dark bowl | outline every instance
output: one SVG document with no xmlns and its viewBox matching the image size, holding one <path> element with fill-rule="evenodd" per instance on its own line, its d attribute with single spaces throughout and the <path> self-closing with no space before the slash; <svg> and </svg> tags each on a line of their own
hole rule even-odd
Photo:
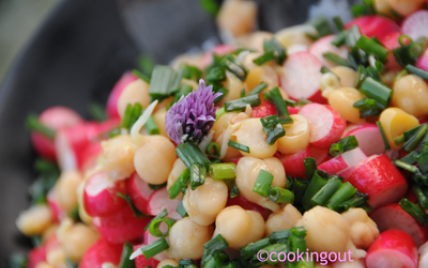
<svg viewBox="0 0 428 268">
<path fill-rule="evenodd" d="M 86 117 L 88 104 L 94 100 L 105 104 L 109 91 L 124 71 L 131 69 L 135 66 L 137 56 L 143 52 L 151 54 L 158 63 L 166 64 L 174 57 L 200 45 L 207 39 L 218 37 L 214 19 L 201 8 L 199 0 L 125 0 L 121 1 L 109 0 L 64 0 L 55 9 L 32 39 L 14 64 L 0 89 L 0 257 L 1 261 L 14 252 L 26 252 L 30 245 L 29 240 L 19 233 L 15 226 L 15 220 L 20 212 L 29 206 L 28 188 L 34 179 L 33 162 L 36 156 L 31 146 L 29 131 L 23 126 L 28 113 L 39 113 L 48 107 L 56 105 L 69 106 Z M 259 30 L 276 31 L 284 27 L 307 21 L 309 7 L 319 1 L 307 0 L 259 0 L 258 26 Z M 314 8 L 311 13 L 323 13 L 323 8 Z M 331 9 L 334 13 L 343 15 L 344 11 Z M 343 0 L 328 0 L 339 3 Z"/>
</svg>

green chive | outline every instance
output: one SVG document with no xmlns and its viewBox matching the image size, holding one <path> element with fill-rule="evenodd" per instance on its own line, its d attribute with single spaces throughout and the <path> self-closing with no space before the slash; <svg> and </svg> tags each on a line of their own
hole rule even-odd
<svg viewBox="0 0 428 268">
<path fill-rule="evenodd" d="M 315 205 L 324 205 L 336 192 L 341 186 L 342 185 L 342 181 L 336 177 L 335 177 L 329 180 L 311 199 L 311 202 Z"/>
<path fill-rule="evenodd" d="M 143 109 L 140 103 L 135 103 L 133 107 L 132 108 L 132 113 L 131 118 L 129 122 L 129 124 L 127 128 L 130 130 L 135 123 L 139 118 L 143 112 Z"/>
<path fill-rule="evenodd" d="M 413 192 L 417 198 L 419 203 L 424 210 L 428 209 L 428 196 L 424 192 L 420 186 L 414 185 L 412 187 Z M 426 193 L 426 190 L 425 191 Z"/>
<path fill-rule="evenodd" d="M 344 210 L 342 211 L 346 211 L 353 207 L 359 207 L 364 205 L 368 199 L 368 195 L 358 192 L 355 195 L 348 200 L 342 203 L 338 206 L 338 208 Z"/>
<path fill-rule="evenodd" d="M 244 98 L 246 94 L 245 93 L 245 88 L 241 90 L 240 95 L 241 98 Z"/>
<path fill-rule="evenodd" d="M 156 99 L 161 100 L 170 96 L 173 91 L 179 89 L 180 82 L 182 77 L 172 68 L 168 66 L 163 66 L 159 65 L 154 68 L 152 75 L 152 78 L 150 84 L 149 93 L 152 99 Z"/>
<path fill-rule="evenodd" d="M 218 121 L 220 117 L 226 113 L 225 108 L 223 107 L 219 108 L 218 108 L 215 113 L 216 113 L 216 121 Z"/>
<path fill-rule="evenodd" d="M 250 95 L 243 98 L 238 99 L 226 102 L 224 106 L 226 112 L 237 111 L 244 111 L 246 108 L 248 104 L 252 107 L 257 106 L 261 104 L 261 100 L 259 96 L 257 95 Z"/>
<path fill-rule="evenodd" d="M 162 238 L 142 248 L 141 249 L 141 250 L 143 254 L 146 259 L 149 259 L 160 253 L 169 248 L 169 246 L 165 238 Z"/>
<path fill-rule="evenodd" d="M 377 121 L 376 123 L 380 131 L 385 147 L 385 150 L 389 150 L 390 148 L 390 146 L 387 139 L 384 131 L 380 121 Z"/>
<path fill-rule="evenodd" d="M 323 56 L 324 58 L 340 66 L 345 66 L 351 68 L 353 68 L 352 64 L 346 59 L 343 58 L 339 56 L 338 55 L 331 52 L 326 52 L 328 53 L 324 53 Z"/>
<path fill-rule="evenodd" d="M 226 68 L 223 66 L 217 66 L 213 68 L 207 73 L 205 78 L 208 83 L 215 82 L 221 82 L 225 80 L 226 80 Z"/>
<path fill-rule="evenodd" d="M 273 244 L 266 247 L 262 249 L 263 250 L 261 251 L 266 253 L 266 255 L 258 254 L 253 256 L 253 257 L 250 261 L 250 263 L 258 260 L 258 256 L 260 259 L 260 257 L 266 259 L 266 263 L 265 261 L 264 264 L 268 264 L 273 265 L 279 264 L 280 262 L 277 258 L 275 261 L 275 257 L 271 259 L 269 259 L 269 253 L 276 252 L 289 252 L 287 243 L 280 243 L 278 244 Z"/>
<path fill-rule="evenodd" d="M 228 242 L 225 240 L 221 234 L 217 234 L 216 236 L 209 241 L 203 245 L 206 250 L 213 251 L 219 251 L 227 249 L 229 246 Z"/>
<path fill-rule="evenodd" d="M 271 201 L 282 204 L 293 204 L 294 200 L 294 193 L 286 189 L 280 187 L 274 186 L 269 189 L 268 196 Z"/>
<path fill-rule="evenodd" d="M 411 152 L 407 155 L 400 159 L 401 161 L 412 165 L 413 164 L 417 162 L 418 153 L 417 151 L 413 151 Z"/>
<path fill-rule="evenodd" d="M 408 199 L 404 198 L 399 202 L 401 208 L 414 218 L 419 223 L 425 227 L 427 227 L 428 223 L 428 215 L 417 205 L 409 201 Z"/>
<path fill-rule="evenodd" d="M 188 80 L 193 80 L 197 82 L 199 82 L 199 80 L 202 76 L 203 72 L 197 67 L 192 65 L 186 64 L 179 68 L 182 70 L 183 74 L 183 78 L 190 79 Z"/>
<path fill-rule="evenodd" d="M 155 121 L 154 120 L 153 116 L 150 116 L 146 123 L 145 123 L 144 127 L 149 134 L 150 135 L 156 135 L 160 134 L 160 131 Z"/>
<path fill-rule="evenodd" d="M 340 140 L 336 143 L 332 144 L 330 148 L 329 153 L 331 157 L 335 157 L 343 153 L 354 149 L 358 147 L 359 145 L 357 139 L 354 137 L 356 136 L 349 136 Z"/>
<path fill-rule="evenodd" d="M 292 227 L 290 231 L 290 236 L 288 242 L 288 249 L 293 252 L 296 252 L 299 248 L 300 252 L 304 252 L 306 249 L 306 242 L 305 237 L 307 233 L 307 232 L 304 227 L 300 226 L 296 227 Z"/>
<path fill-rule="evenodd" d="M 152 220 L 150 224 L 149 229 L 150 234 L 156 237 L 164 237 L 168 236 L 169 232 L 171 228 L 175 223 L 176 222 L 174 219 L 170 218 L 158 218 L 160 219 Z M 167 230 L 164 234 L 160 229 L 160 226 L 163 222 L 164 223 L 167 225 Z"/>
<path fill-rule="evenodd" d="M 424 150 L 417 158 L 417 162 L 419 167 L 422 172 L 426 174 L 428 171 L 428 151 L 426 150 Z"/>
<path fill-rule="evenodd" d="M 333 22 L 334 22 L 336 26 L 338 31 L 341 31 L 345 29 L 342 19 L 339 17 L 337 16 L 333 18 Z"/>
<path fill-rule="evenodd" d="M 352 186 L 353 185 L 348 182 L 344 182 L 340 187 L 327 201 L 324 206 L 326 206 L 332 210 L 336 211 L 340 204 L 348 200 L 354 195 L 358 192 L 357 191 L 356 188 Z"/>
<path fill-rule="evenodd" d="M 247 95 L 247 96 L 254 95 L 258 95 L 267 87 L 267 83 L 263 82 L 262 82 L 259 84 L 250 91 Z"/>
<path fill-rule="evenodd" d="M 144 230 L 148 230 L 149 228 L 151 223 L 155 220 L 163 218 L 167 216 L 168 214 L 167 210 L 165 209 L 163 209 L 160 213 L 153 218 L 149 224 L 145 226 Z"/>
<path fill-rule="evenodd" d="M 282 96 L 278 87 L 276 87 L 269 91 L 271 95 L 271 96 L 279 115 L 281 116 L 290 115 L 289 111 L 288 110 L 287 105 Z"/>
<path fill-rule="evenodd" d="M 176 180 L 170 188 L 169 187 L 168 194 L 170 199 L 174 199 L 180 194 L 182 189 L 187 186 L 190 180 L 190 173 L 189 169 L 185 169 L 181 174 Z"/>
<path fill-rule="evenodd" d="M 323 15 L 322 15 L 314 18 L 307 22 L 307 24 L 309 24 L 313 26 L 317 31 L 317 35 L 315 36 L 311 36 L 312 38 L 317 39 L 321 38 L 321 37 L 333 34 L 333 30 L 331 29 L 329 21 L 327 17 Z"/>
<path fill-rule="evenodd" d="M 264 64 L 272 60 L 276 60 L 275 59 L 274 51 L 270 51 L 266 52 L 260 56 L 254 59 L 253 62 L 254 63 L 259 66 Z"/>
<path fill-rule="evenodd" d="M 340 47 L 346 43 L 347 35 L 348 35 L 348 31 L 344 30 L 340 32 L 334 37 L 334 38 L 331 43 L 333 45 L 337 47 Z"/>
<path fill-rule="evenodd" d="M 37 116 L 33 115 L 29 115 L 31 116 L 28 116 L 26 123 L 27 128 L 32 131 L 38 133 L 39 133 L 52 140 L 54 139 L 55 135 L 55 131 L 52 129 L 48 127 L 47 127 L 40 122 Z"/>
<path fill-rule="evenodd" d="M 183 205 L 183 201 L 181 199 L 179 206 L 178 206 L 176 211 L 180 216 L 184 218 L 184 217 L 188 216 L 188 215 Z"/>
<path fill-rule="evenodd" d="M 360 118 L 365 118 L 371 116 L 375 116 L 379 115 L 381 111 L 380 110 L 381 108 L 376 100 L 369 98 L 366 98 L 359 100 L 354 103 L 353 106 L 359 110 L 360 110 Z"/>
<path fill-rule="evenodd" d="M 220 156 L 220 146 L 215 142 L 210 142 L 206 149 L 206 153 L 209 155 L 214 158 L 219 158 Z"/>
<path fill-rule="evenodd" d="M 231 140 L 229 140 L 228 145 L 228 146 L 244 152 L 249 153 L 250 153 L 250 150 L 248 146 L 241 144 Z"/>
<path fill-rule="evenodd" d="M 377 69 L 371 66 L 369 66 L 366 68 L 367 76 L 370 77 L 381 84 L 383 84 L 382 79 L 380 75 L 380 74 Z"/>
<path fill-rule="evenodd" d="M 130 257 L 133 252 L 133 246 L 131 243 L 127 242 L 125 242 L 123 248 L 120 262 L 118 267 L 121 268 L 134 268 L 135 266 L 135 262 L 132 260 L 130 260 Z"/>
<path fill-rule="evenodd" d="M 89 104 L 88 109 L 89 114 L 91 118 L 92 118 L 96 121 L 101 122 L 107 120 L 107 116 L 105 110 L 105 108 L 97 102 L 93 102 Z"/>
<path fill-rule="evenodd" d="M 247 244 L 245 247 L 240 248 L 240 249 L 241 258 L 248 260 L 255 256 L 260 250 L 270 245 L 271 245 L 271 239 L 268 237 L 267 237 L 252 243 Z M 275 234 L 273 233 L 277 233 L 278 232 L 273 232 L 271 236 Z"/>
<path fill-rule="evenodd" d="M 155 191 L 156 190 L 160 189 L 164 187 L 166 187 L 167 183 L 166 182 L 162 184 L 150 184 L 149 182 L 149 187 L 150 189 Z"/>
<path fill-rule="evenodd" d="M 205 181 L 206 174 L 206 170 L 207 171 L 205 166 L 197 163 L 194 164 L 193 163 L 190 169 L 190 185 L 192 190 L 194 190 L 199 186 L 203 185 Z"/>
<path fill-rule="evenodd" d="M 179 266 L 185 266 L 194 264 L 194 263 L 193 259 L 181 259 L 179 262 Z"/>
<path fill-rule="evenodd" d="M 147 217 L 146 215 L 139 210 L 138 209 L 133 203 L 131 197 L 127 194 L 123 194 L 119 192 L 117 192 L 116 195 L 121 198 L 125 200 L 128 204 L 132 210 L 134 214 L 137 218 Z"/>
<path fill-rule="evenodd" d="M 150 84 L 151 80 L 150 78 L 141 72 L 135 69 L 131 72 L 140 79 L 144 81 L 149 84 Z"/>
<path fill-rule="evenodd" d="M 329 175 L 320 170 L 316 170 L 314 174 L 302 198 L 301 202 L 304 208 L 307 210 L 311 209 L 314 205 L 311 201 L 311 200 L 317 192 L 327 184 L 328 180 L 327 181 L 328 176 Z"/>
<path fill-rule="evenodd" d="M 293 183 L 290 190 L 294 193 L 294 203 L 296 204 L 300 203 L 304 195 L 308 185 L 308 180 L 304 179 L 295 179 L 293 182 Z"/>
<path fill-rule="evenodd" d="M 206 11 L 211 15 L 215 17 L 218 13 L 220 9 L 220 5 L 214 0 L 201 0 L 201 2 L 200 3 L 205 10 Z"/>
<path fill-rule="evenodd" d="M 361 49 L 367 53 L 373 55 L 378 59 L 383 62 L 385 61 L 389 53 L 389 50 L 370 38 L 366 36 L 362 35 L 358 40 L 355 46 L 357 48 Z"/>
<path fill-rule="evenodd" d="M 175 103 L 179 101 L 183 96 L 187 96 L 189 94 L 193 91 L 193 89 L 190 85 L 184 84 L 183 84 L 177 92 L 174 97 L 173 103 Z"/>
<path fill-rule="evenodd" d="M 273 145 L 278 139 L 285 136 L 285 131 L 282 125 L 281 124 L 277 124 L 275 127 L 271 128 L 265 128 L 264 126 L 263 130 L 267 135 L 266 140 L 269 145 Z"/>
<path fill-rule="evenodd" d="M 270 238 L 269 236 L 270 240 L 274 243 L 277 243 L 281 241 L 288 241 L 289 238 L 291 234 L 291 230 L 289 229 L 287 230 L 275 231 L 271 233 Z"/>
<path fill-rule="evenodd" d="M 239 64 L 236 62 L 235 57 L 229 54 L 223 58 L 223 64 L 225 65 L 226 69 L 232 73 L 239 79 L 242 81 L 244 81 L 248 72 L 248 71 L 243 65 Z"/>
<path fill-rule="evenodd" d="M 269 189 L 272 183 L 274 178 L 272 174 L 269 172 L 265 170 L 260 170 L 256 181 L 253 187 L 253 191 L 263 197 L 267 197 L 268 195 Z"/>
<path fill-rule="evenodd" d="M 210 176 L 214 179 L 222 179 L 220 180 L 229 179 L 234 179 L 236 176 L 236 165 L 233 163 L 218 163 L 214 164 L 211 164 L 209 170 Z"/>
<path fill-rule="evenodd" d="M 234 198 L 240 194 L 239 190 L 236 184 L 234 184 L 233 187 L 230 192 L 230 198 Z"/>
<path fill-rule="evenodd" d="M 316 172 L 317 168 L 317 166 L 315 158 L 311 157 L 308 157 L 304 159 L 304 165 L 306 174 L 306 178 L 309 180 L 313 177 L 315 172 Z"/>
<path fill-rule="evenodd" d="M 210 161 L 197 145 L 196 145 L 192 143 L 186 142 L 177 146 L 176 151 L 177 156 L 181 159 L 188 169 L 190 169 L 192 165 L 197 163 L 198 164 L 205 166 L 206 169 L 208 169 L 211 163 Z"/>
<path fill-rule="evenodd" d="M 406 170 L 413 173 L 418 172 L 418 168 L 415 166 L 409 164 L 403 161 L 397 159 L 393 161 L 394 165 L 396 165 L 396 166 Z"/>
<path fill-rule="evenodd" d="M 272 51 L 275 58 L 276 62 L 278 65 L 282 65 L 285 61 L 287 56 L 286 52 L 286 48 L 279 42 L 279 40 L 274 37 L 273 37 L 269 40 L 264 40 L 263 44 L 263 48 L 266 54 L 267 53 Z"/>
<path fill-rule="evenodd" d="M 413 150 L 417 147 L 424 137 L 428 130 L 428 125 L 424 124 L 425 125 L 421 125 L 421 126 L 415 135 L 412 136 L 408 141 L 403 144 L 402 149 L 408 152 L 414 151 Z"/>
<path fill-rule="evenodd" d="M 428 72 L 422 69 L 416 67 L 412 65 L 406 65 L 405 69 L 409 72 L 414 74 L 422 78 L 423 79 L 428 81 Z"/>
<path fill-rule="evenodd" d="M 370 77 L 367 77 L 363 83 L 361 87 L 360 92 L 370 98 L 374 99 L 384 107 L 382 108 L 384 108 L 388 107 L 391 100 L 392 94 L 392 90 Z"/>
</svg>

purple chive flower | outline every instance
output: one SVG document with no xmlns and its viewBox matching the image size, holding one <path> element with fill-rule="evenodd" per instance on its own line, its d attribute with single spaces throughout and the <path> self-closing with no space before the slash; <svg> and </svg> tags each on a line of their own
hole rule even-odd
<svg viewBox="0 0 428 268">
<path fill-rule="evenodd" d="M 187 141 L 197 143 L 201 142 L 202 138 L 211 130 L 215 121 L 215 114 L 216 108 L 213 102 L 215 98 L 221 95 L 221 93 L 214 94 L 212 90 L 212 86 L 207 86 L 202 78 L 199 82 L 199 87 L 197 91 L 194 91 L 187 96 L 182 98 L 169 109 L 167 113 L 165 125 L 167 134 L 175 143 L 180 144 Z"/>
</svg>

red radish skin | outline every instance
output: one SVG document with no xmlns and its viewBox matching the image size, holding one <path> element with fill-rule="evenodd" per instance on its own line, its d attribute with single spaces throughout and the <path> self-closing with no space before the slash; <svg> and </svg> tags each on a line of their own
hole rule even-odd
<svg viewBox="0 0 428 268">
<path fill-rule="evenodd" d="M 358 147 L 350 151 L 344 153 L 323 163 L 322 165 L 318 166 L 318 169 L 322 170 L 330 174 L 335 174 L 346 169 L 356 166 L 361 162 L 365 160 L 367 157 L 363 151 L 359 148 Z"/>
<path fill-rule="evenodd" d="M 169 199 L 168 192 L 166 188 L 166 187 L 160 189 L 153 192 L 149 199 L 148 211 L 150 215 L 155 216 L 162 212 L 165 209 L 167 209 L 168 215 L 168 217 L 178 220 L 182 218 L 176 211 L 180 203 L 180 199 L 172 199 L 174 200 Z"/>
<path fill-rule="evenodd" d="M 149 184 L 139 177 L 137 173 L 134 173 L 127 181 L 127 192 L 130 196 L 134 204 L 139 210 L 145 214 L 149 215 L 148 203 L 151 195 L 154 191 L 149 187 Z"/>
<path fill-rule="evenodd" d="M 393 49 L 396 48 L 400 47 L 400 45 L 398 39 L 402 34 L 399 32 L 394 32 L 384 36 L 380 41 L 390 52 L 387 58 L 386 67 L 389 70 L 399 69 L 400 65 L 396 62 L 395 58 L 392 52 Z"/>
<path fill-rule="evenodd" d="M 410 36 L 414 41 L 421 37 L 428 37 L 428 11 L 426 10 L 421 10 L 414 13 L 405 19 L 402 24 L 402 30 L 403 34 Z"/>
<path fill-rule="evenodd" d="M 123 245 L 119 244 L 115 245 L 110 243 L 100 238 L 96 243 L 92 245 L 84 255 L 80 263 L 79 268 L 102 268 L 102 264 L 106 262 L 113 263 L 111 264 L 118 265 L 120 262 L 121 255 L 122 253 Z"/>
<path fill-rule="evenodd" d="M 86 149 L 82 154 L 82 165 L 81 163 L 80 171 L 84 174 L 89 170 L 94 167 L 96 166 L 97 161 L 98 157 L 102 154 L 102 149 L 101 142 L 96 142 L 94 143 L 89 145 Z"/>
<path fill-rule="evenodd" d="M 419 224 L 415 219 L 402 209 L 399 204 L 391 204 L 384 206 L 377 209 L 370 214 L 370 216 L 376 223 L 381 233 L 388 230 L 400 230 L 405 232 L 412 237 L 413 240 L 419 248 L 423 244 L 428 240 L 428 229 Z"/>
<path fill-rule="evenodd" d="M 316 161 L 317 165 L 321 165 L 323 163 L 327 161 L 332 158 L 329 155 L 329 148 L 327 149 L 321 149 L 316 147 L 310 146 L 309 145 L 310 155 L 316 159 Z"/>
<path fill-rule="evenodd" d="M 292 114 L 299 114 L 297 113 L 301 110 L 298 108 L 292 107 L 288 107 L 289 113 Z"/>
<path fill-rule="evenodd" d="M 426 71 L 428 71 L 428 49 L 426 49 L 424 53 L 419 57 L 416 63 L 416 67 L 420 68 Z"/>
<path fill-rule="evenodd" d="M 57 201 L 53 191 L 52 189 L 47 195 L 47 202 L 53 213 L 54 218 L 55 222 L 59 223 L 67 214 L 66 213 L 60 206 Z"/>
<path fill-rule="evenodd" d="M 237 196 L 233 198 L 228 199 L 226 206 L 230 206 L 237 205 L 241 207 L 246 210 L 250 210 L 258 212 L 262 217 L 266 220 L 272 212 L 268 209 L 264 208 L 259 205 L 249 201 L 240 195 Z"/>
<path fill-rule="evenodd" d="M 328 149 L 331 145 L 339 140 L 346 126 L 346 121 L 333 109 L 329 106 L 315 103 L 311 103 L 302 107 L 298 114 L 304 116 L 308 120 L 310 127 L 309 141 L 311 146 L 317 147 L 323 149 Z"/>
<path fill-rule="evenodd" d="M 316 98 L 318 102 L 321 97 L 322 97 L 320 93 L 320 80 L 322 75 L 320 70 L 323 64 L 316 56 L 309 52 L 297 52 L 289 56 L 284 65 L 284 74 L 280 78 L 281 85 L 291 98 L 295 100 L 299 100 L 303 98 L 309 100 L 316 101 L 310 98 Z"/>
<path fill-rule="evenodd" d="M 153 258 L 151 258 L 147 260 L 144 256 L 145 255 L 139 255 L 139 256 L 135 258 L 135 262 L 136 268 L 145 268 L 149 266 L 154 268 L 155 266 L 156 268 L 159 263 L 159 261 L 158 261 Z M 134 251 L 134 252 L 140 248 L 146 246 L 145 244 L 142 244 L 138 245 L 134 245 L 133 249 Z"/>
<path fill-rule="evenodd" d="M 205 53 L 200 62 L 199 67 L 204 69 L 205 68 L 209 66 L 212 62 L 213 58 L 212 54 L 215 54 L 221 56 L 225 55 L 236 50 L 237 48 L 234 46 L 225 44 L 221 44 L 216 46 L 212 49 L 212 50 Z"/>
<path fill-rule="evenodd" d="M 409 201 L 413 203 L 418 204 L 418 202 L 417 198 L 414 193 L 412 189 L 410 188 L 405 196 L 405 198 L 409 200 Z"/>
<path fill-rule="evenodd" d="M 98 216 L 108 216 L 113 215 L 121 210 L 125 207 L 128 206 L 125 200 L 115 194 L 120 193 L 125 194 L 126 190 L 126 185 L 124 181 L 115 182 L 111 181 L 109 177 L 107 172 L 99 172 L 90 176 L 85 185 L 84 190 L 84 203 L 85 209 L 88 214 L 93 217 Z"/>
<path fill-rule="evenodd" d="M 74 111 L 66 107 L 60 106 L 55 106 L 45 110 L 45 111 L 41 113 L 39 117 L 39 121 L 44 125 L 54 130 L 56 130 L 64 127 L 71 126 L 83 121 L 83 119 Z M 56 155 L 54 141 L 48 138 L 41 134 L 33 132 L 31 136 L 33 146 L 38 154 L 47 159 L 54 160 L 56 159 Z"/>
<path fill-rule="evenodd" d="M 418 254 L 416 245 L 410 236 L 405 232 L 398 230 L 389 230 L 382 233 L 377 237 L 368 250 L 366 258 L 366 264 L 367 268 L 417 268 L 418 264 Z"/>
<path fill-rule="evenodd" d="M 286 154 L 282 155 L 278 153 L 276 156 L 282 163 L 286 172 L 286 174 L 291 176 L 294 177 L 305 178 L 306 176 L 303 159 L 307 157 L 311 157 L 311 154 L 309 148 L 306 148 L 306 149 L 296 153 L 295 154 L 287 155 Z"/>
<path fill-rule="evenodd" d="M 268 116 L 277 114 L 277 112 L 276 108 L 274 104 L 268 101 L 262 101 L 261 105 L 252 108 L 252 117 L 257 118 L 262 118 Z"/>
<path fill-rule="evenodd" d="M 374 124 L 368 123 L 359 125 L 353 126 L 347 128 L 342 136 L 342 137 L 355 136 L 358 142 L 359 146 L 368 157 L 375 154 L 381 154 L 385 152 L 385 148 L 383 140 L 380 132 L 378 127 Z"/>
<path fill-rule="evenodd" d="M 377 38 L 381 39 L 385 36 L 391 33 L 396 32 L 400 32 L 399 26 L 392 20 L 382 16 L 378 15 L 372 16 L 365 16 L 359 17 L 353 20 L 347 24 L 345 28 L 348 29 L 352 26 L 355 25 L 359 26 L 360 32 L 365 35 L 371 38 L 376 36 Z"/>
<path fill-rule="evenodd" d="M 383 155 L 376 156 L 369 159 L 360 165 L 356 169 L 347 180 L 356 188 L 361 192 L 369 195 L 368 203 L 376 209 L 381 206 L 397 202 L 406 194 L 408 187 L 407 181 L 387 156 L 383 154 Z"/>
<path fill-rule="evenodd" d="M 28 255 L 28 268 L 36 268 L 37 265 L 41 262 L 46 261 L 46 250 L 43 244 L 31 250 L 30 251 Z"/>
<path fill-rule="evenodd" d="M 335 67 L 336 65 L 323 57 L 323 54 L 329 52 L 333 53 L 343 58 L 347 58 L 348 53 L 348 49 L 344 46 L 340 47 L 339 48 L 331 44 L 331 43 L 335 37 L 334 35 L 330 35 L 328 36 L 322 37 L 322 38 L 318 40 L 309 47 L 309 52 L 310 52 L 318 58 L 326 67 L 331 68 Z"/>
<path fill-rule="evenodd" d="M 120 79 L 114 86 L 110 94 L 107 102 L 106 111 L 108 116 L 113 118 L 117 117 L 118 118 L 120 116 L 117 109 L 119 97 L 128 84 L 129 84 L 138 79 L 139 78 L 132 73 L 131 71 L 124 73 L 122 77 Z"/>
</svg>

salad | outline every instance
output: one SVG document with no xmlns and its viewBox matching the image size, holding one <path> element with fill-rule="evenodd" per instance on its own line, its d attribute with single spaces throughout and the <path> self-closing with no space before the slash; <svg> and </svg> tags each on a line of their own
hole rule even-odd
<svg viewBox="0 0 428 268">
<path fill-rule="evenodd" d="M 201 1 L 216 17 L 225 42 L 205 52 L 181 55 L 168 66 L 153 66 L 146 60 L 143 69 L 126 72 L 112 89 L 105 111 L 92 107 L 98 121 L 86 121 L 70 108 L 56 106 L 28 118 L 27 125 L 32 132 L 32 144 L 41 157 L 35 165 L 40 175 L 30 190 L 32 205 L 17 218 L 16 225 L 22 233 L 32 238 L 35 247 L 27 255 L 10 259 L 12 267 L 47 268 L 79 267 L 83 268 L 238 267 L 423 268 L 428 267 L 428 20 L 428 2 L 421 0 L 365 0 L 351 8 L 354 19 L 346 23 L 336 16 L 332 21 L 322 16 L 275 33 L 253 31 L 258 7 L 251 1 L 227 0 L 220 8 L 210 1 Z"/>
</svg>

